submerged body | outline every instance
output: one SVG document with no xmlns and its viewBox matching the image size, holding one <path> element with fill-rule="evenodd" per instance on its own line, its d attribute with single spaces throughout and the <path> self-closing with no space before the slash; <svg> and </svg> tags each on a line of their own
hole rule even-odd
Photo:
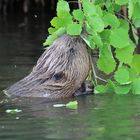
<svg viewBox="0 0 140 140">
<path fill-rule="evenodd" d="M 16 83 L 4 91 L 6 95 L 10 96 L 29 97 L 39 97 L 58 98 L 62 98 L 69 97 L 73 96 L 76 91 L 80 88 L 87 77 L 90 69 L 90 61 L 89 56 L 86 45 L 80 37 L 73 37 L 66 35 L 64 35 L 56 40 L 42 55 L 37 62 L 32 71 L 28 76 Z"/>
</svg>

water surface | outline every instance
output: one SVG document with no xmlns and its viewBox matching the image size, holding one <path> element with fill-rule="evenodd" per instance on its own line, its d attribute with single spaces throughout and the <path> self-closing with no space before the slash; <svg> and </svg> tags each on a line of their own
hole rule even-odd
<svg viewBox="0 0 140 140">
<path fill-rule="evenodd" d="M 53 139 L 64 140 L 106 140 L 140 140 L 140 97 L 138 96 L 126 95 L 128 96 L 120 96 L 111 94 L 102 95 L 86 96 L 61 101 L 49 102 L 42 98 L 31 98 L 9 99 L 8 103 L 0 104 L 0 139 L 3 140 L 49 140 Z M 37 17 L 33 14 L 28 17 L 20 16 L 14 16 L 0 17 L 0 91 L 22 78 L 29 73 L 39 57 L 42 54 L 43 50 L 42 44 L 44 39 L 45 39 L 48 26 L 48 21 L 51 19 L 47 16 L 41 15 L 37 15 Z M 67 107 L 55 108 L 53 106 L 54 104 L 63 103 L 67 103 L 72 100 L 78 100 L 78 108 L 74 110 L 66 108 Z M 15 114 L 10 114 L 6 113 L 6 109 L 18 109 L 23 111 Z M 0 93 L 2 96 L 2 91 Z"/>
</svg>

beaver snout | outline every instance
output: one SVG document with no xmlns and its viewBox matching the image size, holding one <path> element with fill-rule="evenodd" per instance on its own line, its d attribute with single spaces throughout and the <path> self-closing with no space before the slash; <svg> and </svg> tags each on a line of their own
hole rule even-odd
<svg viewBox="0 0 140 140">
<path fill-rule="evenodd" d="M 5 90 L 5 93 L 10 96 L 31 97 L 40 97 L 57 98 L 61 98 L 70 97 L 80 88 L 82 84 L 85 80 L 88 75 L 90 68 L 90 63 L 89 56 L 86 45 L 80 37 L 72 37 L 67 35 L 63 35 L 63 36 L 57 39 L 42 55 L 37 62 L 36 67 L 35 65 L 31 73 L 26 77 Z"/>
</svg>

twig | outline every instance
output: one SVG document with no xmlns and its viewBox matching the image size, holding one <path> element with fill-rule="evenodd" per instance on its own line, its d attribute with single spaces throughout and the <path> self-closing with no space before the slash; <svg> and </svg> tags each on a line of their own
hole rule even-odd
<svg viewBox="0 0 140 140">
<path fill-rule="evenodd" d="M 108 81 L 96 75 L 96 78 L 104 82 L 106 82 Z"/>
<path fill-rule="evenodd" d="M 123 15 L 119 13 L 116 13 L 116 15 L 120 16 L 126 20 L 127 20 L 130 25 L 133 26 L 132 22 L 126 17 Z"/>
<path fill-rule="evenodd" d="M 97 78 L 96 80 L 97 77 L 95 69 L 91 55 L 90 56 L 91 65 L 92 69 L 93 77 L 95 85 L 97 85 Z"/>
<path fill-rule="evenodd" d="M 97 79 L 101 80 L 102 81 L 107 83 L 107 80 L 104 79 L 98 76 L 97 75 L 95 69 L 93 60 L 91 55 L 90 54 L 90 58 L 92 69 L 93 77 L 95 80 L 95 85 L 99 84 L 97 83 Z"/>
</svg>

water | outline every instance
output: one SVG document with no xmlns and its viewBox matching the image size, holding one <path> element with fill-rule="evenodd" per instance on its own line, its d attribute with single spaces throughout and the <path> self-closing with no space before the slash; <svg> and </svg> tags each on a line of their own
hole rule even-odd
<svg viewBox="0 0 140 140">
<path fill-rule="evenodd" d="M 131 96 L 133 95 L 122 96 L 107 94 L 109 95 L 102 95 L 86 96 L 80 97 L 73 99 L 69 99 L 61 101 L 49 102 L 45 99 L 39 98 L 30 98 L 10 99 L 8 103 L 0 104 L 0 140 L 49 140 L 55 139 L 62 140 L 121 140 L 140 140 L 140 96 Z M 32 68 L 36 61 L 43 51 L 42 43 L 46 36 L 48 25 L 49 17 L 42 15 L 37 17 L 33 15 L 28 16 L 30 17 L 16 16 L 0 17 L 0 91 L 22 78 L 30 72 Z M 54 104 L 63 103 L 67 103 L 72 100 L 78 100 L 78 108 L 74 110 L 66 108 L 67 107 L 55 108 L 53 106 Z M 8 109 L 18 109 L 23 111 L 15 114 L 9 114 L 5 112 Z"/>
</svg>

